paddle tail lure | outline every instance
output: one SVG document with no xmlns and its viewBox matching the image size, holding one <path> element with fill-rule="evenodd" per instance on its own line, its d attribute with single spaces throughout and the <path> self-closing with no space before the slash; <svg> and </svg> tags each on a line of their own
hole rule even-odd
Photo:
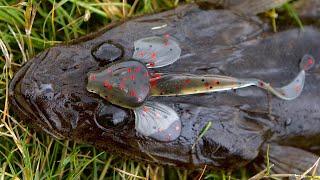
<svg viewBox="0 0 320 180">
<path fill-rule="evenodd" d="M 250 78 L 252 79 L 244 79 L 236 78 L 228 76 L 214 75 L 204 75 L 182 74 L 175 74 L 155 73 L 150 81 L 151 87 L 151 96 L 170 96 L 185 95 L 201 93 L 205 93 L 229 90 L 247 87 L 250 86 L 256 86 L 266 90 L 278 97 L 285 100 L 292 100 L 298 97 L 301 93 L 304 85 L 305 77 L 305 71 L 309 69 L 313 66 L 314 62 L 313 57 L 309 55 L 305 55 L 302 59 L 300 64 L 301 70 L 294 80 L 287 85 L 279 88 L 273 87 L 270 84 L 258 79 Z"/>
<path fill-rule="evenodd" d="M 141 134 L 159 141 L 172 141 L 179 137 L 181 130 L 181 123 L 178 115 L 173 108 L 161 103 L 147 100 L 149 96 L 174 96 L 216 92 L 234 89 L 244 88 L 250 86 L 256 86 L 266 90 L 279 98 L 286 100 L 292 100 L 296 98 L 301 94 L 305 80 L 305 72 L 313 66 L 315 61 L 311 55 L 305 55 L 301 58 L 300 71 L 296 77 L 288 84 L 282 87 L 274 87 L 267 83 L 261 80 L 252 78 L 244 79 L 227 76 L 215 75 L 211 74 L 207 75 L 156 73 L 150 73 L 149 69 L 167 66 L 178 60 L 181 54 L 181 50 L 177 42 L 172 38 L 168 36 L 162 37 L 150 37 L 141 39 L 134 42 L 134 46 L 135 50 L 132 59 L 114 63 L 104 69 L 97 72 L 89 72 L 88 79 L 87 90 L 94 93 L 98 94 L 111 103 L 125 108 L 132 109 L 135 114 L 135 129 Z"/>
</svg>

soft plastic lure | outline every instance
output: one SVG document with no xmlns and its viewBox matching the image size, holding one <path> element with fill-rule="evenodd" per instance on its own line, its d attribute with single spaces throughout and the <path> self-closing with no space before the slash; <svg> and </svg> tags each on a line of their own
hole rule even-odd
<svg viewBox="0 0 320 180">
<path fill-rule="evenodd" d="M 300 65 L 300 71 L 294 80 L 287 85 L 279 88 L 273 87 L 270 84 L 258 79 L 241 79 L 233 77 L 217 75 L 172 74 L 162 73 L 149 73 L 148 68 L 157 68 L 169 65 L 178 60 L 181 54 L 181 50 L 177 42 L 171 37 L 166 36 L 164 37 L 152 37 L 144 38 L 134 42 L 135 50 L 132 59 L 115 63 L 112 64 L 102 71 L 89 73 L 87 88 L 88 91 L 98 94 L 113 104 L 126 108 L 133 109 L 135 116 L 135 127 L 138 132 L 144 135 L 160 141 L 171 141 L 179 137 L 181 130 L 181 123 L 178 114 L 170 107 L 160 103 L 146 100 L 150 96 L 173 96 L 215 92 L 254 86 L 265 89 L 281 99 L 290 100 L 297 98 L 301 94 L 305 80 L 305 71 L 311 68 L 314 63 L 313 57 L 309 55 L 302 57 Z"/>
</svg>

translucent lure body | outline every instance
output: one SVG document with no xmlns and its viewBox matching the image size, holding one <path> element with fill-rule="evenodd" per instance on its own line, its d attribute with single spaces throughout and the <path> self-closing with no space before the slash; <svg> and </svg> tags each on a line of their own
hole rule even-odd
<svg viewBox="0 0 320 180">
<path fill-rule="evenodd" d="M 300 71 L 297 75 L 288 85 L 281 87 L 274 87 L 267 83 L 261 80 L 253 78 L 243 79 L 227 76 L 215 75 L 211 74 L 205 75 L 185 74 L 149 73 L 148 68 L 157 68 L 169 65 L 178 60 L 181 54 L 181 50 L 177 42 L 171 38 L 166 36 L 164 37 L 149 37 L 138 40 L 134 43 L 135 51 L 131 60 L 117 62 L 112 64 L 102 71 L 89 73 L 87 89 L 89 91 L 98 94 L 113 104 L 126 108 L 133 109 L 135 116 L 135 124 L 137 132 L 145 136 L 161 141 L 170 141 L 179 137 L 181 130 L 181 124 L 179 116 L 171 107 L 157 102 L 147 101 L 148 96 L 173 96 L 215 92 L 248 87 L 249 86 L 256 86 L 268 91 L 277 97 L 286 100 L 292 100 L 296 98 L 301 94 L 305 80 L 305 71 L 311 68 L 315 62 L 312 56 L 306 54 L 301 60 L 300 67 Z"/>
<path fill-rule="evenodd" d="M 96 93 L 110 102 L 119 106 L 132 109 L 141 106 L 149 95 L 150 88 L 149 81 L 149 75 L 148 70 L 145 65 L 140 62 L 136 61 L 126 61 L 114 64 L 101 71 L 89 73 L 88 83 L 87 86 L 87 90 L 91 92 Z"/>
<path fill-rule="evenodd" d="M 246 87 L 251 86 L 256 86 L 269 91 L 279 98 L 286 100 L 290 100 L 294 99 L 299 96 L 302 90 L 304 83 L 305 72 L 301 71 L 295 79 L 291 83 L 286 86 L 279 88 L 274 88 L 269 84 L 260 80 L 256 79 L 240 79 L 232 77 L 227 76 L 213 75 L 205 75 L 179 74 L 158 74 L 154 77 L 150 79 L 151 85 L 151 96 L 169 96 L 186 95 L 202 93 L 206 93 L 222 91 L 237 89 Z"/>
</svg>

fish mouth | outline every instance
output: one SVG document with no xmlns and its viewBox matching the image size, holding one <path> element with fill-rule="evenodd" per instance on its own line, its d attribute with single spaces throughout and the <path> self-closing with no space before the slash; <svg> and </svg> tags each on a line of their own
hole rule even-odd
<svg viewBox="0 0 320 180">
<path fill-rule="evenodd" d="M 35 62 L 35 61 L 42 60 L 46 57 L 49 51 L 49 50 L 44 51 L 46 52 L 41 53 L 25 64 L 23 66 L 15 75 L 14 77 L 11 81 L 9 85 L 9 100 L 10 104 L 14 107 L 13 110 L 23 121 L 28 122 L 36 121 L 38 123 L 28 123 L 35 127 L 37 129 L 44 131 L 52 136 L 56 138 L 61 139 L 65 138 L 65 136 L 60 133 L 53 128 L 50 124 L 44 122 L 48 122 L 48 120 L 43 117 L 38 116 L 35 112 L 38 112 L 37 108 L 33 107 L 30 102 L 30 97 L 22 92 L 21 89 L 21 85 L 26 73 L 27 73 L 30 68 Z"/>
</svg>

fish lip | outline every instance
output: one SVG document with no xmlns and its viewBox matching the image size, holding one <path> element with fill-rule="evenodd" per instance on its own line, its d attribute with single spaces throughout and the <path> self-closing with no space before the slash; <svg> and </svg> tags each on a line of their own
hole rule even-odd
<svg viewBox="0 0 320 180">
<path fill-rule="evenodd" d="M 33 123 L 32 124 L 33 127 L 34 125 L 52 136 L 58 139 L 62 139 L 66 137 L 60 133 L 52 128 L 51 128 L 45 123 L 40 119 L 42 118 L 31 112 L 27 109 L 32 109 L 32 108 L 26 100 L 26 99 L 19 89 L 20 84 L 21 86 L 21 81 L 25 76 L 26 72 L 28 71 L 32 64 L 34 64 L 36 60 L 41 60 L 45 59 L 49 51 L 49 50 L 44 51 L 46 52 L 41 53 L 30 60 L 25 64 L 24 64 L 22 68 L 18 70 L 14 77 L 11 81 L 8 88 L 9 100 L 10 104 L 13 105 L 14 109 L 13 109 L 15 113 L 21 115 L 22 119 L 27 120 L 25 119 L 37 120 L 37 124 Z M 18 96 L 20 96 L 20 97 L 18 101 Z"/>
</svg>

